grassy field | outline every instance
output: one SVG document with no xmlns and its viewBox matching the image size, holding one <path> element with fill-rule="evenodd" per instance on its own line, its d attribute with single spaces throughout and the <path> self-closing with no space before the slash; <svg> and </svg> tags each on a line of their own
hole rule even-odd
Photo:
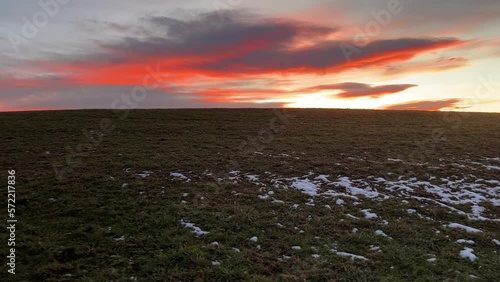
<svg viewBox="0 0 500 282">
<path fill-rule="evenodd" d="M 398 281 L 500 281 L 500 275 L 500 114 L 339 110 L 208 110 L 136 110 L 128 112 L 114 112 L 107 110 L 0 113 L 2 179 L 7 183 L 7 170 L 16 170 L 16 275 L 8 274 L 4 262 L 3 273 L 11 281 Z M 7 257 L 7 234 L 1 232 L 1 257 Z"/>
</svg>

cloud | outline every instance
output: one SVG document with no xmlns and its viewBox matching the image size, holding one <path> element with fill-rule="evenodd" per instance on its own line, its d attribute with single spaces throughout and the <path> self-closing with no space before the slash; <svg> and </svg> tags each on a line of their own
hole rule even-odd
<svg viewBox="0 0 500 282">
<path fill-rule="evenodd" d="M 442 100 L 419 101 L 415 101 L 399 104 L 388 106 L 383 109 L 390 110 L 411 110 L 432 111 L 438 111 L 444 109 L 450 109 L 457 108 L 457 104 L 461 102 L 461 99 L 446 99 Z"/>
<path fill-rule="evenodd" d="M 360 97 L 375 98 L 404 91 L 417 85 L 411 84 L 375 85 L 352 82 L 329 84 L 293 89 L 292 85 L 301 85 L 295 81 L 285 85 L 262 86 L 252 84 L 251 80 L 262 79 L 269 81 L 281 79 L 295 80 L 299 74 L 311 77 L 334 75 L 352 69 L 374 69 L 386 74 L 408 72 L 412 70 L 425 71 L 434 71 L 465 65 L 466 59 L 459 57 L 452 57 L 430 65 L 411 61 L 417 56 L 438 50 L 456 48 L 470 43 L 457 38 L 441 37 L 409 37 L 377 38 L 361 47 L 338 34 L 345 31 L 340 27 L 275 17 L 264 18 L 247 12 L 237 11 L 227 11 L 221 19 L 219 12 L 199 14 L 182 19 L 162 16 L 149 16 L 142 19 L 141 27 L 98 20 L 90 20 L 81 28 L 89 31 L 105 29 L 114 36 L 104 36 L 90 48 L 73 52 L 69 48 L 41 59 L 28 61 L 24 60 L 15 67 L 15 74 L 9 76 L 0 74 L 0 90 L 2 94 L 17 88 L 20 92 L 31 90 L 33 95 L 40 95 L 43 100 L 32 99 L 43 106 L 64 107 L 106 105 L 110 94 L 101 92 L 142 85 L 148 75 L 162 82 L 146 104 L 155 107 L 214 105 L 249 105 L 253 103 L 286 98 L 328 90 L 337 98 L 348 99 Z M 19 98 L 19 107 L 25 104 L 35 108 L 27 98 Z M 240 81 L 238 86 L 228 85 L 232 81 Z M 71 90 L 81 94 L 73 97 Z M 54 95 L 45 94 L 48 88 Z M 57 98 L 62 103 L 54 103 Z"/>
<path fill-rule="evenodd" d="M 413 62 L 398 64 L 390 64 L 386 66 L 385 71 L 385 75 L 391 75 L 412 73 L 421 72 L 427 72 L 431 71 L 433 72 L 444 71 L 462 67 L 466 66 L 470 63 L 466 58 L 460 57 L 450 57 L 448 58 L 439 58 L 435 60 L 429 61 L 423 61 Z"/>
<path fill-rule="evenodd" d="M 346 99 L 362 97 L 378 98 L 382 96 L 401 92 L 409 88 L 418 86 L 414 84 L 403 84 L 381 85 L 374 86 L 367 84 L 352 82 L 346 82 L 335 84 L 327 84 L 289 90 L 270 89 L 244 88 L 208 88 L 197 91 L 193 91 L 193 95 L 199 97 L 197 101 L 229 103 L 239 101 L 253 102 L 267 99 L 286 98 L 292 98 L 297 95 L 314 94 L 321 91 L 330 90 L 338 93 L 334 94 L 334 97 Z"/>
<path fill-rule="evenodd" d="M 147 19 L 156 35 L 139 37 L 128 36 L 108 42 L 98 43 L 98 49 L 86 55 L 65 56 L 51 60 L 37 62 L 39 66 L 44 66 L 49 70 L 69 73 L 74 81 L 81 84 L 109 83 L 118 84 L 137 83 L 147 64 L 159 64 L 180 79 L 195 76 L 208 76 L 225 78 L 245 77 L 270 74 L 331 74 L 354 68 L 384 66 L 391 63 L 399 63 L 407 61 L 419 54 L 435 50 L 460 46 L 467 42 L 454 38 L 402 38 L 377 40 L 360 47 L 349 41 L 328 39 L 337 32 L 338 28 L 276 18 L 272 19 L 264 19 L 254 15 L 240 12 L 232 12 L 221 21 L 218 13 L 208 13 L 191 20 L 182 20 L 166 17 L 151 17 Z"/>
<path fill-rule="evenodd" d="M 130 98 L 134 86 L 124 85 L 86 85 L 84 86 L 63 86 L 55 87 L 51 86 L 37 87 L 23 87 L 15 88 L 4 94 L 0 103 L 0 111 L 25 110 L 71 109 L 110 109 L 115 106 L 120 107 L 127 105 L 131 108 L 237 108 L 262 107 L 281 107 L 282 103 L 270 103 L 256 104 L 244 101 L 236 101 L 233 103 L 227 103 L 215 101 L 197 101 L 194 97 L 177 95 L 173 94 L 161 89 L 147 91 L 146 99 L 142 101 L 136 101 Z"/>
<path fill-rule="evenodd" d="M 342 91 L 335 96 L 342 98 L 349 98 L 366 97 L 377 98 L 385 95 L 390 94 L 401 92 L 409 88 L 418 86 L 414 84 L 401 84 L 385 85 L 373 86 L 368 84 L 349 82 L 345 83 L 333 84 L 326 85 L 322 85 L 311 87 L 304 89 L 310 91 L 333 90 L 340 90 Z"/>
<path fill-rule="evenodd" d="M 459 46 L 465 43 L 461 40 L 450 38 L 400 38 L 374 41 L 363 47 L 357 47 L 353 42 L 341 41 L 330 41 L 320 42 L 314 46 L 298 50 L 274 49 L 258 49 L 239 56 L 235 56 L 215 61 L 194 65 L 194 68 L 210 73 L 257 74 L 280 73 L 333 73 L 342 71 L 347 69 L 374 66 L 381 66 L 391 63 L 408 61 L 418 54 L 434 50 Z"/>
</svg>

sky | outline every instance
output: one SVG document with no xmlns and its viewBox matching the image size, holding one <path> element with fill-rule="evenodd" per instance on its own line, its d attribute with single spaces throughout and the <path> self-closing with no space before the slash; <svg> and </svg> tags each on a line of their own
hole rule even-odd
<svg viewBox="0 0 500 282">
<path fill-rule="evenodd" d="M 0 1 L 0 111 L 114 108 L 268 108 L 283 107 L 306 108 L 340 108 L 451 111 L 500 112 L 500 0 L 294 0 L 280 1 L 258 0 L 106 0 L 38 0 Z"/>
</svg>

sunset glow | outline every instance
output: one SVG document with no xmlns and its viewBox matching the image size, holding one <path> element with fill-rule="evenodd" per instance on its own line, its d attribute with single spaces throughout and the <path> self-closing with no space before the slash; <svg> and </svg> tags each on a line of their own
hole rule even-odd
<svg viewBox="0 0 500 282">
<path fill-rule="evenodd" d="M 113 108 L 116 100 L 123 100 L 123 95 L 144 95 L 133 104 L 138 108 L 286 107 L 313 108 L 342 108 L 500 112 L 500 76 L 497 69 L 500 64 L 500 1 L 422 1 L 400 0 L 350 1 L 290 1 L 271 4 L 266 1 L 117 1 L 54 1 L 29 2 L 4 1 L 0 6 L 0 111 L 96 108 Z"/>
</svg>

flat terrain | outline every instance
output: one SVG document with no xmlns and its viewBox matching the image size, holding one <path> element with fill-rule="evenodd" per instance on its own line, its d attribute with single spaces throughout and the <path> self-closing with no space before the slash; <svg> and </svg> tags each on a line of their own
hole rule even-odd
<svg viewBox="0 0 500 282">
<path fill-rule="evenodd" d="M 113 112 L 109 110 L 0 113 L 2 179 L 7 183 L 7 170 L 16 170 L 16 275 L 7 274 L 5 262 L 1 272 L 11 281 L 390 281 L 500 281 L 500 114 L 342 110 L 208 110 L 136 110 L 128 112 Z M 7 234 L 2 232 L 0 253 L 4 260 L 7 254 Z"/>
</svg>

